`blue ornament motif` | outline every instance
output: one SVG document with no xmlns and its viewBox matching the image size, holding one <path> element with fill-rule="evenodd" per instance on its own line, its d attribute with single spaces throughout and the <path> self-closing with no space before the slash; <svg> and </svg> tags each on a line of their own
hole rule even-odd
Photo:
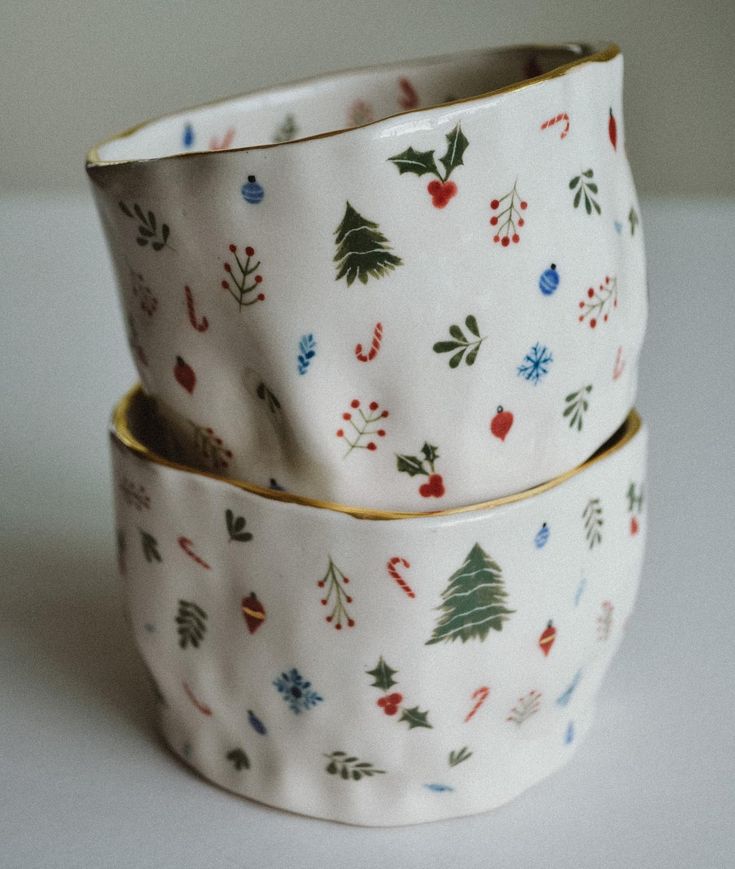
<svg viewBox="0 0 735 869">
<path fill-rule="evenodd" d="M 571 744 L 574 739 L 575 734 L 575 730 L 573 721 L 570 721 L 565 732 L 564 741 L 567 745 Z"/>
<path fill-rule="evenodd" d="M 546 522 L 544 522 L 534 538 L 534 543 L 537 549 L 542 549 L 548 541 L 550 533 L 550 530 Z"/>
<path fill-rule="evenodd" d="M 453 787 L 447 785 L 435 783 L 430 784 L 426 784 L 423 786 L 427 789 L 437 793 L 450 792 L 454 791 Z"/>
<path fill-rule="evenodd" d="M 246 183 L 242 185 L 241 193 L 245 201 L 251 204 L 256 204 L 261 202 L 264 197 L 264 189 L 256 180 L 255 175 L 249 175 Z"/>
<path fill-rule="evenodd" d="M 622 233 L 622 229 L 623 227 L 622 223 L 616 220 L 615 222 L 614 220 L 614 227 L 616 231 L 619 235 Z"/>
<path fill-rule="evenodd" d="M 553 362 L 553 356 L 550 350 L 537 342 L 525 356 L 521 365 L 517 368 L 518 374 L 528 381 L 536 385 L 548 374 L 550 364 Z"/>
<path fill-rule="evenodd" d="M 250 710 L 248 710 L 248 722 L 256 732 L 262 735 L 266 735 L 267 731 L 266 728 L 260 719 Z"/>
<path fill-rule="evenodd" d="M 581 678 L 582 671 L 578 670 L 575 674 L 572 680 L 568 686 L 560 696 L 556 700 L 557 705 L 564 707 L 568 705 L 572 697 Z"/>
<path fill-rule="evenodd" d="M 189 123 L 187 123 L 184 128 L 182 139 L 182 143 L 184 148 L 190 148 L 194 143 L 194 131 L 192 125 Z"/>
<path fill-rule="evenodd" d="M 550 268 L 546 269 L 541 275 L 539 279 L 539 288 L 543 295 L 549 296 L 553 294 L 558 287 L 560 278 L 554 263 L 551 263 Z"/>
<path fill-rule="evenodd" d="M 305 374 L 308 370 L 312 360 L 316 354 L 316 342 L 312 333 L 310 333 L 301 337 L 299 344 L 299 353 L 297 357 L 298 367 L 298 371 L 300 375 Z"/>
<path fill-rule="evenodd" d="M 287 672 L 283 672 L 273 683 L 289 707 L 295 714 L 299 714 L 312 708 L 324 700 L 312 687 L 311 683 L 305 680 L 295 667 Z"/>
</svg>

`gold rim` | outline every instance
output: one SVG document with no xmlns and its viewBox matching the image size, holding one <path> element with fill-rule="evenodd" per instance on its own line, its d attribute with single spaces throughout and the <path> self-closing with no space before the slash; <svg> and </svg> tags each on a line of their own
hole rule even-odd
<svg viewBox="0 0 735 869">
<path fill-rule="evenodd" d="M 136 384 L 119 402 L 113 410 L 110 432 L 120 445 L 140 458 L 165 467 L 225 483 L 258 496 L 273 500 L 337 512 L 361 519 L 380 520 L 394 520 L 449 516 L 491 509 L 531 498 L 556 487 L 600 461 L 609 457 L 620 450 L 636 436 L 642 425 L 641 417 L 633 408 L 620 429 L 597 452 L 581 465 L 544 483 L 522 492 L 479 503 L 429 512 L 400 512 L 357 507 L 305 497 L 230 478 L 211 472 L 199 470 L 171 460 L 150 449 L 133 434 L 129 424 L 129 415 L 135 404 L 145 399 L 141 386 Z"/>
<path fill-rule="evenodd" d="M 211 101 L 143 121 L 94 145 L 88 152 L 86 159 L 87 171 L 106 166 L 144 164 L 158 161 L 199 157 L 219 152 L 205 151 L 191 151 L 144 159 L 100 160 L 98 150 L 113 142 L 130 137 L 144 128 L 165 120 L 247 97 L 258 95 L 376 69 L 405 68 L 428 63 L 437 63 L 489 52 L 574 50 L 580 52 L 591 51 L 545 73 L 493 90 L 472 96 L 420 108 L 402 111 L 356 127 L 342 128 L 278 143 L 270 143 L 226 149 L 225 153 L 231 153 L 274 148 L 331 137 L 378 124 L 408 114 L 418 114 L 433 110 L 497 96 L 564 75 L 576 67 L 589 63 L 607 62 L 620 54 L 620 47 L 615 43 L 604 43 L 597 51 L 592 51 L 593 45 L 586 43 L 561 43 L 557 44 L 527 44 L 477 49 L 413 60 L 337 71 L 259 90 Z"/>
</svg>

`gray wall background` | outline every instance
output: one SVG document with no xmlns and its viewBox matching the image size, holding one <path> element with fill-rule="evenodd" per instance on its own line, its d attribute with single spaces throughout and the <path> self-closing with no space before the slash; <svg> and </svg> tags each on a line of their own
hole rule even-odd
<svg viewBox="0 0 735 869">
<path fill-rule="evenodd" d="M 626 61 L 625 107 L 629 154 L 641 193 L 700 195 L 735 194 L 735 102 L 733 82 L 733 40 L 735 36 L 735 0 L 597 0 L 453 0 L 238 0 L 5 0 L 0 7 L 0 191 L 85 189 L 83 157 L 90 144 L 146 118 L 196 103 L 334 69 L 507 43 L 610 39 L 621 43 Z"/>
</svg>

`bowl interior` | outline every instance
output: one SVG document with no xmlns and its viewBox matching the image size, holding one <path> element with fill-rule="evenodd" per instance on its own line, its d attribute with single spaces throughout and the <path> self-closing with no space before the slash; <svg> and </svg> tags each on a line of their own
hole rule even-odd
<svg viewBox="0 0 735 869">
<path fill-rule="evenodd" d="M 342 72 L 268 89 L 195 108 L 143 124 L 93 149 L 90 155 L 90 163 L 153 159 L 187 153 L 261 146 L 311 137 L 364 125 L 404 112 L 452 102 L 490 93 L 547 74 L 615 47 L 600 45 L 569 44 L 557 46 L 526 46 L 477 50 L 449 56 Z"/>
</svg>

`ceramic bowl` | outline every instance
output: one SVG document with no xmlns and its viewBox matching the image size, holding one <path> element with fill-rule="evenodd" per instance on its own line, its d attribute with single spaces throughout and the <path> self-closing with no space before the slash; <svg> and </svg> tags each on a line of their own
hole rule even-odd
<svg viewBox="0 0 735 869">
<path fill-rule="evenodd" d="M 503 804 L 565 764 L 590 728 L 599 685 L 621 640 L 636 595 L 645 535 L 645 430 L 633 412 L 617 435 L 583 467 L 529 492 L 465 510 L 409 517 L 295 502 L 281 492 L 254 492 L 239 483 L 191 470 L 160 454 L 148 400 L 139 391 L 117 407 L 112 434 L 119 562 L 130 624 L 156 689 L 162 733 L 174 752 L 213 783 L 258 801 L 303 814 L 363 825 L 400 825 L 480 812 Z"/>
<path fill-rule="evenodd" d="M 333 75 L 192 110 L 143 125 L 95 149 L 87 164 L 115 265 L 130 341 L 146 393 L 156 397 L 194 465 L 317 499 L 395 510 L 428 511 L 467 504 L 524 490 L 579 465 L 619 428 L 635 401 L 637 361 L 646 323 L 646 290 L 639 208 L 624 147 L 622 119 L 622 58 L 615 46 L 572 46 L 491 50 Z"/>
</svg>

